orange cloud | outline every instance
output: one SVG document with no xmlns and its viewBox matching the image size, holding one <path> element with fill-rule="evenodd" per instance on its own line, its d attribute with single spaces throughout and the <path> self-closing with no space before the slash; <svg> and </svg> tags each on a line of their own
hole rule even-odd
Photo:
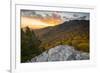
<svg viewBox="0 0 100 73">
<path fill-rule="evenodd" d="M 45 28 L 45 27 L 58 25 L 58 24 L 62 23 L 62 20 L 60 19 L 50 17 L 52 18 L 44 18 L 30 17 L 26 17 L 22 16 L 21 19 L 21 28 L 28 26 L 29 27 L 35 29 Z"/>
</svg>

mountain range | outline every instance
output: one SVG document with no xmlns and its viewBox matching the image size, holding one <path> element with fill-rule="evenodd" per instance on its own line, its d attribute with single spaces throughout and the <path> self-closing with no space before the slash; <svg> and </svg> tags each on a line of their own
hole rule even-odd
<svg viewBox="0 0 100 73">
<path fill-rule="evenodd" d="M 64 23 L 54 26 L 52 26 L 41 29 L 34 30 L 34 31 L 36 35 L 42 42 L 41 46 L 39 46 L 45 49 L 48 49 L 54 47 L 58 45 L 65 45 L 65 44 L 74 46 L 79 50 L 87 52 L 89 52 L 89 20 L 72 20 L 68 21 L 65 21 Z"/>
</svg>

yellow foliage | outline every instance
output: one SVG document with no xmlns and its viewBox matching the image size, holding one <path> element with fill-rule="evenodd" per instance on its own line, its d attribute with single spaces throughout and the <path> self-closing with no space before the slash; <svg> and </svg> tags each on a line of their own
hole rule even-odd
<svg viewBox="0 0 100 73">
<path fill-rule="evenodd" d="M 89 43 L 81 43 L 77 45 L 77 49 L 82 51 L 89 52 Z"/>
</svg>

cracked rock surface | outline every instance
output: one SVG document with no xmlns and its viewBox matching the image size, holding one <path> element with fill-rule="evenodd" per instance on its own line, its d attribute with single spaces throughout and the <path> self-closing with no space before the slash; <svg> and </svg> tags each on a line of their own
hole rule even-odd
<svg viewBox="0 0 100 73">
<path fill-rule="evenodd" d="M 31 59 L 31 62 L 42 62 L 55 61 L 63 61 L 76 60 L 88 60 L 89 58 L 89 53 L 81 52 L 74 49 L 74 47 L 66 45 L 61 45 L 57 46 L 53 48 L 49 49 L 49 50 L 44 52 L 38 56 L 36 56 L 36 57 Z"/>
</svg>

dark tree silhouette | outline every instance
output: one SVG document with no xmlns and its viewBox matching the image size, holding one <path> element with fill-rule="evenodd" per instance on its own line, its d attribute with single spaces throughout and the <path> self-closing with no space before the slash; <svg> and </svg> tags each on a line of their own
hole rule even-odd
<svg viewBox="0 0 100 73">
<path fill-rule="evenodd" d="M 27 27 L 23 29 L 21 29 L 21 62 L 25 62 L 38 55 L 42 52 L 41 51 L 39 47 L 39 46 L 41 42 L 40 39 L 39 41 L 34 32 L 34 31 Z"/>
</svg>

